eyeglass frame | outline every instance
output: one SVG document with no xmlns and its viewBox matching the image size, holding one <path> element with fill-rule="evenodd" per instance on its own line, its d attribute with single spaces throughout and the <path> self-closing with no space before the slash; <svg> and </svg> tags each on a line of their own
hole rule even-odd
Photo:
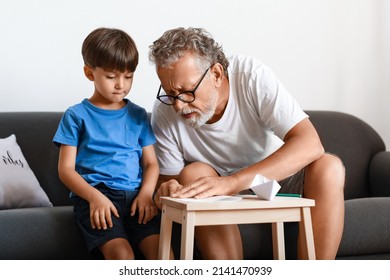
<svg viewBox="0 0 390 280">
<path fill-rule="evenodd" d="M 160 85 L 156 98 L 161 102 L 166 105 L 167 105 L 171 106 L 175 104 L 176 100 L 180 100 L 182 102 L 187 103 L 191 103 L 195 101 L 195 92 L 198 88 L 199 87 L 210 68 L 209 66 L 201 77 L 199 81 L 193 90 L 180 92 L 180 93 L 175 96 L 166 94 L 164 95 L 160 95 L 161 89 L 162 89 L 162 85 L 160 83 Z M 190 94 L 194 97 L 193 98 L 191 101 L 182 100 L 179 96 L 183 94 Z M 162 97 L 167 97 L 169 100 L 173 99 L 173 102 L 171 103 L 167 103 L 165 102 L 160 99 Z"/>
</svg>

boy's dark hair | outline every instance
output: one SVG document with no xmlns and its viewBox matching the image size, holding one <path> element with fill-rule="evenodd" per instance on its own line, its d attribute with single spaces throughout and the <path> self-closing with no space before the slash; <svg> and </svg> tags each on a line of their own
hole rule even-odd
<svg viewBox="0 0 390 280">
<path fill-rule="evenodd" d="M 139 59 L 139 54 L 135 43 L 131 37 L 125 32 L 119 29 L 105 28 L 98 28 L 90 33 L 85 39 L 82 46 L 82 54 L 85 65 L 94 68 L 98 67 L 107 70 L 113 70 L 121 72 L 129 71 L 130 72 L 135 72 Z"/>
</svg>

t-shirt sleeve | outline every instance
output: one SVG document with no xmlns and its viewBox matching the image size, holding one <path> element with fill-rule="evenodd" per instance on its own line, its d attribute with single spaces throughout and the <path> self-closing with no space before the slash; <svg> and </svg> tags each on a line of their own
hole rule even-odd
<svg viewBox="0 0 390 280">
<path fill-rule="evenodd" d="M 275 135 L 282 139 L 283 139 L 290 129 L 291 129 L 299 122 L 308 117 L 297 102 L 275 75 L 271 69 L 264 65 L 261 65 L 256 71 L 256 75 L 254 75 L 251 83 L 253 88 L 257 90 L 251 91 L 256 93 L 254 96 L 256 107 L 255 109 L 260 117 L 267 127 L 273 131 Z"/>
<path fill-rule="evenodd" d="M 143 129 L 139 139 L 139 143 L 141 147 L 143 147 L 155 144 L 156 140 L 155 136 L 148 117 L 146 110 L 143 110 L 141 114 L 141 121 L 143 124 Z"/>
<path fill-rule="evenodd" d="M 80 121 L 74 113 L 69 109 L 68 110 L 67 109 L 62 117 L 56 132 L 53 139 L 53 143 L 58 146 L 63 145 L 61 144 L 72 146 L 78 146 L 81 124 L 80 126 Z"/>
</svg>

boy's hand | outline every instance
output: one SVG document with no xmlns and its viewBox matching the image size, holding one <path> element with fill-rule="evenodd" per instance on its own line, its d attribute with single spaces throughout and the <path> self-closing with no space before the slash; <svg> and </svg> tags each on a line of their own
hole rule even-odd
<svg viewBox="0 0 390 280">
<path fill-rule="evenodd" d="M 155 216 L 156 216 L 158 212 L 157 208 L 154 203 L 151 195 L 146 195 L 141 192 L 140 192 L 136 198 L 134 200 L 131 207 L 131 216 L 134 216 L 138 208 L 139 215 L 138 219 L 138 223 L 142 223 L 145 224 L 149 221 Z"/>
<path fill-rule="evenodd" d="M 115 217 L 119 217 L 118 211 L 112 202 L 103 194 L 100 193 L 93 198 L 93 199 L 89 201 L 90 207 L 90 217 L 91 225 L 93 229 L 105 230 L 109 227 L 111 228 L 113 225 L 111 217 L 111 212 Z"/>
</svg>

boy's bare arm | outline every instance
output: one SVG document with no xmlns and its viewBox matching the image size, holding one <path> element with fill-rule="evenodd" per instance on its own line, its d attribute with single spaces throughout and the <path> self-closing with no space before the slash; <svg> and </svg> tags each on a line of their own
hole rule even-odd
<svg viewBox="0 0 390 280">
<path fill-rule="evenodd" d="M 61 181 L 74 193 L 89 202 L 90 206 L 90 216 L 92 228 L 103 229 L 107 229 L 107 227 L 112 227 L 111 212 L 117 217 L 119 217 L 117 210 L 111 201 L 98 190 L 87 183 L 75 170 L 75 163 L 77 151 L 76 147 L 64 145 L 61 145 L 59 157 L 58 170 Z"/>
<path fill-rule="evenodd" d="M 139 223 L 145 223 L 152 219 L 158 212 L 156 207 L 152 199 L 154 191 L 155 190 L 159 174 L 159 169 L 156 155 L 154 149 L 153 145 L 143 147 L 142 153 L 142 157 L 141 161 L 143 172 L 142 184 L 141 187 L 140 192 L 135 200 L 132 205 L 131 210 L 131 215 L 134 215 L 138 208 L 139 214 Z"/>
</svg>

